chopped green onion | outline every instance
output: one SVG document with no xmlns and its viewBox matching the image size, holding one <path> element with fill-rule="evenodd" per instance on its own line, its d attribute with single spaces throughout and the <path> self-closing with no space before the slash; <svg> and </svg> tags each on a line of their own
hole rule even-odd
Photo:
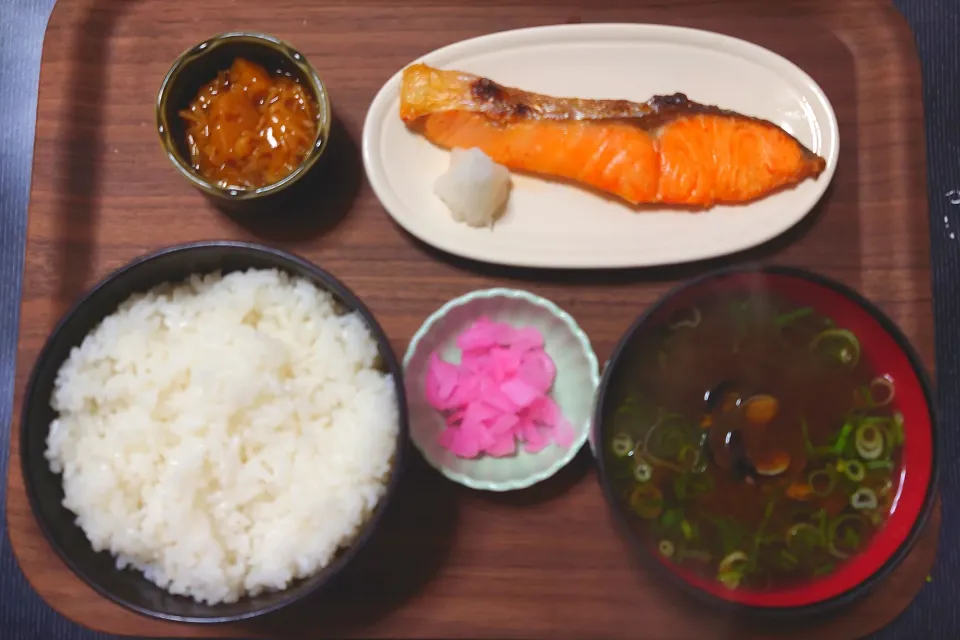
<svg viewBox="0 0 960 640">
<path fill-rule="evenodd" d="M 802 549 L 807 550 L 820 546 L 824 544 L 823 534 L 818 528 L 811 524 L 807 523 L 798 523 L 790 528 L 787 533 L 786 542 L 789 549 L 796 550 Z"/>
<path fill-rule="evenodd" d="M 849 548 L 856 549 L 860 546 L 861 538 L 857 532 L 850 528 L 844 529 L 843 537 L 843 541 L 845 545 Z"/>
<path fill-rule="evenodd" d="M 851 434 L 854 432 L 855 424 L 851 419 L 846 421 L 834 440 L 833 444 L 825 446 L 814 446 L 810 440 L 805 420 L 801 422 L 801 430 L 803 434 L 808 455 L 812 457 L 829 456 L 838 456 L 842 455 L 848 444 Z"/>
<path fill-rule="evenodd" d="M 823 576 L 828 574 L 834 570 L 835 566 L 833 563 L 828 563 L 818 568 L 813 571 L 813 575 L 817 577 Z"/>
<path fill-rule="evenodd" d="M 663 515 L 660 521 L 662 526 L 665 528 L 669 528 L 682 518 L 682 512 L 678 509 L 668 509 Z"/>
<path fill-rule="evenodd" d="M 843 459 L 837 461 L 836 466 L 837 471 L 843 474 L 853 482 L 860 482 L 865 478 L 866 470 L 863 464 L 857 460 L 841 460 Z"/>
<path fill-rule="evenodd" d="M 835 446 L 831 445 L 832 446 L 826 446 L 816 447 L 814 456 L 835 456 L 839 454 L 834 451 Z"/>
<path fill-rule="evenodd" d="M 775 323 L 779 328 L 783 328 L 797 320 L 812 315 L 815 310 L 811 307 L 804 307 L 776 316 Z"/>
<path fill-rule="evenodd" d="M 861 487 L 852 494 L 850 501 L 851 506 L 855 509 L 862 510 L 876 509 L 878 505 L 878 499 L 876 493 L 871 489 L 865 487 Z"/>
<path fill-rule="evenodd" d="M 717 574 L 717 580 L 728 589 L 735 589 L 740 586 L 740 581 L 743 580 L 743 574 L 737 571 L 725 571 Z"/>
<path fill-rule="evenodd" d="M 621 458 L 628 456 L 633 450 L 634 445 L 633 441 L 629 435 L 621 433 L 615 436 L 611 444 L 611 449 L 616 457 Z"/>
<path fill-rule="evenodd" d="M 779 554 L 781 558 L 791 565 L 795 565 L 799 564 L 798 558 L 785 549 L 781 549 Z"/>
<path fill-rule="evenodd" d="M 869 401 L 872 407 L 880 407 L 885 406 L 891 403 L 895 397 L 895 387 L 892 379 L 887 376 L 880 376 L 869 382 Z M 887 394 L 879 400 L 876 399 L 874 393 L 875 388 L 883 388 Z"/>
<path fill-rule="evenodd" d="M 836 455 L 842 455 L 842 454 L 846 447 L 849 439 L 855 428 L 855 423 L 849 420 L 842 427 L 832 448 L 832 453 Z"/>
<path fill-rule="evenodd" d="M 681 448 L 677 456 L 677 459 L 680 464 L 691 468 L 696 467 L 700 459 L 700 453 L 693 447 L 688 444 L 684 444 Z"/>
<path fill-rule="evenodd" d="M 622 405 L 618 408 L 617 415 L 625 414 L 627 415 L 634 416 L 638 414 L 638 410 L 636 407 L 637 401 L 632 396 L 628 396 L 624 401 Z"/>
<path fill-rule="evenodd" d="M 668 540 L 661 540 L 658 547 L 660 553 L 665 557 L 670 558 L 674 556 L 675 550 L 674 544 Z"/>
<path fill-rule="evenodd" d="M 718 566 L 719 571 L 726 571 L 740 569 L 745 569 L 748 561 L 747 553 L 738 550 L 726 555 L 721 561 Z"/>
<path fill-rule="evenodd" d="M 828 551 L 834 556 L 840 559 L 844 559 L 848 558 L 850 554 L 842 550 L 837 547 L 837 533 L 841 526 L 847 523 L 854 522 L 860 523 L 864 520 L 858 515 L 847 514 L 839 517 L 830 524 L 827 535 L 828 545 Z M 849 533 L 844 536 L 843 542 L 852 543 L 851 546 L 857 546 L 859 542 L 859 537 L 856 532 L 852 532 L 852 537 Z"/>
<path fill-rule="evenodd" d="M 694 537 L 694 531 L 691 525 L 686 519 L 681 522 L 681 530 L 683 535 L 686 540 L 691 541 Z"/>
<path fill-rule="evenodd" d="M 885 441 L 882 430 L 872 423 L 863 423 L 857 428 L 855 436 L 855 445 L 858 455 L 866 460 L 876 460 L 883 454 Z"/>
<path fill-rule="evenodd" d="M 717 578 L 727 589 L 736 589 L 739 585 L 743 577 L 743 573 L 734 571 L 729 571 L 727 572 L 718 572 Z"/>
<path fill-rule="evenodd" d="M 639 483 L 648 483 L 652 477 L 653 471 L 651 466 L 641 459 L 634 468 L 634 477 Z"/>
<path fill-rule="evenodd" d="M 895 466 L 893 462 L 889 460 L 874 460 L 866 463 L 867 470 L 878 470 L 876 469 L 892 470 Z"/>
<path fill-rule="evenodd" d="M 755 567 L 759 554 L 765 531 L 773 513 L 777 498 L 773 498 L 767 503 L 764 514 L 758 527 L 754 539 L 754 547 L 752 556 L 750 559 L 750 566 Z"/>
<path fill-rule="evenodd" d="M 865 425 L 871 425 L 880 430 L 884 437 L 884 443 L 882 457 L 887 458 L 891 456 L 895 448 L 903 444 L 903 417 L 901 413 L 897 412 L 892 416 L 870 416 L 862 418 L 860 422 Z"/>
<path fill-rule="evenodd" d="M 834 491 L 836 484 L 836 472 L 832 469 L 829 468 L 812 471 L 808 477 L 808 483 L 813 493 L 819 497 L 825 497 Z M 825 485 L 822 480 L 825 479 Z"/>
<path fill-rule="evenodd" d="M 669 458 L 675 458 L 686 443 L 686 438 L 684 432 L 684 424 L 680 422 L 683 418 L 678 415 L 668 414 L 660 418 L 650 429 L 646 435 L 643 450 L 647 453 L 662 459 Z"/>
<path fill-rule="evenodd" d="M 685 327 L 692 328 L 696 328 L 700 323 L 702 319 L 702 315 L 699 309 L 695 307 L 691 308 L 690 318 L 686 318 L 672 323 L 668 325 L 669 330 L 674 330 Z"/>
<path fill-rule="evenodd" d="M 723 558 L 718 566 L 718 570 L 717 579 L 729 589 L 734 589 L 738 587 L 746 571 L 749 562 L 746 554 L 742 551 L 734 551 Z"/>
<path fill-rule="evenodd" d="M 815 353 L 822 342 L 829 341 L 841 341 L 844 343 L 836 353 L 836 360 L 845 367 L 852 368 L 858 364 L 860 357 L 860 345 L 858 339 L 851 331 L 844 329 L 827 329 L 813 338 L 808 348 L 811 353 Z"/>
<path fill-rule="evenodd" d="M 896 412 L 893 417 L 891 433 L 893 442 L 892 446 L 899 446 L 903 444 L 904 440 L 904 429 L 903 431 L 904 419 L 902 413 Z"/>
</svg>

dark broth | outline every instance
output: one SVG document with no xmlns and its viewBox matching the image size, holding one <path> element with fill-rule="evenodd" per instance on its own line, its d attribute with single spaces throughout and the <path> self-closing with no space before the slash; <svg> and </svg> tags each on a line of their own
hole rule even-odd
<svg viewBox="0 0 960 640">
<path fill-rule="evenodd" d="M 635 529 L 669 561 L 730 588 L 755 589 L 786 587 L 830 573 L 864 548 L 887 519 L 896 490 L 903 438 L 902 417 L 896 410 L 893 380 L 871 367 L 855 335 L 813 310 L 767 295 L 722 295 L 675 313 L 665 325 L 646 339 L 629 366 L 633 374 L 607 435 L 606 449 L 615 488 L 628 507 Z"/>
</svg>

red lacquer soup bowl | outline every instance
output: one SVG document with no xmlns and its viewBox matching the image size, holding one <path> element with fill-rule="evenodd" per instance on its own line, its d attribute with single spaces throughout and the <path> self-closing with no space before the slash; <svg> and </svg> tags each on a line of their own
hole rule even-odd
<svg viewBox="0 0 960 640">
<path fill-rule="evenodd" d="M 710 602 L 754 613 L 809 615 L 842 606 L 866 593 L 903 561 L 918 538 L 935 501 L 937 477 L 936 426 L 929 380 L 919 358 L 899 328 L 874 305 L 849 288 L 821 276 L 795 268 L 768 266 L 735 268 L 709 273 L 675 288 L 640 316 L 620 340 L 603 374 L 597 400 L 592 439 L 605 496 L 630 542 L 675 582 Z M 714 411 L 735 411 L 720 421 L 747 416 L 738 395 L 724 391 L 723 409 L 716 409 L 709 392 L 697 395 L 699 382 L 729 365 L 756 395 L 758 386 L 771 385 L 763 399 L 777 396 L 776 384 L 790 378 L 760 372 L 768 347 L 772 353 L 780 343 L 753 341 L 751 356 L 741 356 L 740 366 L 719 364 L 710 347 L 691 347 L 711 356 L 681 351 L 665 355 L 663 337 L 680 328 L 689 331 L 717 329 L 706 316 L 724 313 L 724 304 L 753 299 L 772 301 L 785 313 L 757 312 L 757 326 L 771 327 L 776 340 L 784 339 L 780 329 L 804 316 L 828 328 L 813 328 L 814 341 L 799 333 L 812 357 L 822 350 L 816 335 L 841 340 L 836 362 L 849 364 L 845 378 L 806 372 L 804 393 L 781 395 L 776 435 L 766 450 L 787 447 L 783 464 L 757 463 L 746 454 L 739 428 L 724 426 L 715 435 Z M 685 428 L 698 444 L 668 460 L 651 449 L 651 436 L 624 432 L 624 407 L 637 392 L 657 407 L 649 423 L 660 425 L 666 410 L 696 426 Z M 852 408 L 833 430 L 831 418 L 821 420 L 831 442 L 813 444 L 804 416 L 827 412 L 831 396 L 851 399 Z M 683 463 L 709 479 L 691 507 L 686 480 L 682 492 L 675 483 Z M 819 514 L 819 527 L 812 515 L 805 531 L 809 565 L 792 553 L 798 529 L 791 525 L 794 514 Z M 698 538 L 698 521 L 737 523 L 741 534 L 731 555 L 719 525 L 705 524 L 703 538 Z M 744 515 L 743 503 L 771 495 L 763 520 Z M 659 358 L 676 358 L 661 378 L 651 372 L 652 352 Z M 856 375 L 884 377 L 890 384 L 860 386 Z M 783 566 L 771 571 L 760 567 L 775 549 Z M 844 513 L 848 524 L 871 523 L 841 539 Z M 878 432 L 886 444 L 883 460 L 871 447 Z M 688 416 L 703 396 L 702 419 Z M 664 531 L 678 530 L 679 521 L 684 535 L 665 540 Z M 870 421 L 886 428 L 877 432 L 859 428 Z M 774 521 L 788 533 L 781 550 L 782 531 L 769 531 Z M 884 483 L 880 492 L 867 486 L 872 480 Z M 791 457 L 788 442 L 803 442 Z M 826 469 L 816 478 L 811 472 L 826 461 Z M 765 414 L 761 402 L 749 420 Z M 683 407 L 679 398 L 693 398 Z M 716 342 L 726 338 L 721 328 Z"/>
</svg>

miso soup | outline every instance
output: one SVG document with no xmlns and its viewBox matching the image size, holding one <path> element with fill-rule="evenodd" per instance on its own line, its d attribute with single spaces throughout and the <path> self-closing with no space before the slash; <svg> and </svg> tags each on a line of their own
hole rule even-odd
<svg viewBox="0 0 960 640">
<path fill-rule="evenodd" d="M 616 490 L 638 532 L 665 560 L 732 589 L 781 588 L 829 574 L 865 548 L 887 519 L 896 492 L 903 439 L 903 416 L 897 411 L 896 382 L 882 371 L 872 369 L 856 335 L 813 309 L 797 306 L 771 294 L 723 294 L 679 311 L 645 339 L 631 366 L 630 387 L 620 394 L 612 428 L 606 430 L 605 451 Z"/>
</svg>

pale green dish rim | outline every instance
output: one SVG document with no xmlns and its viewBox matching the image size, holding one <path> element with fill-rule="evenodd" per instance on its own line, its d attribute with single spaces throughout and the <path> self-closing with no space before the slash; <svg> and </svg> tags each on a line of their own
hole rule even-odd
<svg viewBox="0 0 960 640">
<path fill-rule="evenodd" d="M 414 335 L 405 353 L 402 364 L 405 373 L 422 340 L 430 331 L 436 323 L 454 309 L 479 299 L 511 298 L 523 300 L 548 311 L 563 322 L 580 345 L 588 360 L 594 403 L 600 380 L 599 363 L 588 336 L 570 314 L 548 299 L 524 290 L 497 287 L 472 291 L 447 302 L 428 317 Z M 565 455 L 548 468 L 525 477 L 507 481 L 482 481 L 454 471 L 434 461 L 421 447 L 415 437 L 410 438 L 425 460 L 447 478 L 472 489 L 496 492 L 503 492 L 528 488 L 554 475 L 573 460 L 587 441 L 592 431 L 592 413 L 585 425 L 576 425 L 577 436 Z"/>
</svg>

